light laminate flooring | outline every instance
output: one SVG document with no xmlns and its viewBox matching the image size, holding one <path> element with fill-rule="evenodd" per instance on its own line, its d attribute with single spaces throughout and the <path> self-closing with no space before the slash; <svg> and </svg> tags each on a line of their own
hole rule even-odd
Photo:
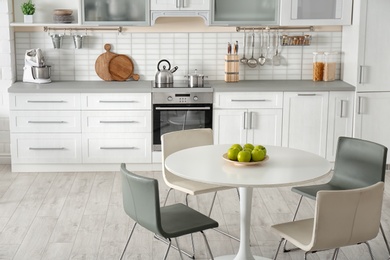
<svg viewBox="0 0 390 260">
<path fill-rule="evenodd" d="M 0 165 L 0 260 L 41 259 L 49 260 L 82 259 L 100 259 L 104 260 L 119 259 L 131 228 L 134 222 L 125 214 L 122 205 L 121 181 L 120 172 L 25 173 L 11 173 L 9 165 Z M 271 232 L 270 225 L 291 220 L 299 198 L 296 194 L 291 192 L 290 187 L 254 189 L 251 230 L 251 249 L 254 254 L 271 258 L 276 250 L 279 238 Z M 212 217 L 219 222 L 221 229 L 227 231 L 235 236 L 239 236 L 239 203 L 237 194 L 235 189 L 219 192 L 213 212 Z M 166 245 L 155 239 L 150 232 L 138 227 L 135 231 L 124 259 L 162 259 Z M 228 238 L 211 229 L 206 232 L 214 256 L 233 254 L 238 250 L 238 242 Z M 370 259 L 365 244 L 342 248 L 338 259 L 345 260 Z M 383 207 L 382 223 L 390 240 L 390 182 L 387 182 Z M 190 196 L 189 205 L 206 214 L 210 205 L 211 193 L 195 197 Z M 370 242 L 376 259 L 382 260 L 387 259 L 388 254 L 380 234 Z M 162 179 L 161 172 L 136 172 L 140 174 L 159 179 L 160 198 L 163 202 L 168 190 Z M 200 234 L 195 234 L 196 259 L 208 259 L 204 242 Z M 312 217 L 314 201 L 304 200 L 300 209 L 298 218 Z M 303 259 L 303 254 L 300 250 L 289 253 L 281 253 L 278 259 L 287 260 Z M 323 260 L 330 259 L 331 253 L 327 251 L 309 255 L 309 259 Z M 173 192 L 168 203 L 177 202 L 184 202 L 184 195 L 180 192 Z M 180 247 L 190 251 L 190 240 L 188 236 L 179 239 Z M 179 259 L 179 253 L 171 248 L 168 259 Z M 328 181 L 328 177 L 321 181 Z"/>
</svg>

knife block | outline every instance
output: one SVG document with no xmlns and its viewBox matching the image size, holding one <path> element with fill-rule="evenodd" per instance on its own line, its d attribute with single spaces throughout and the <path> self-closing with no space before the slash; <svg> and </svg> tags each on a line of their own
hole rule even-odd
<svg viewBox="0 0 390 260">
<path fill-rule="evenodd" d="M 225 55 L 225 82 L 238 82 L 239 80 L 239 56 L 236 54 L 227 54 L 229 55 Z"/>
</svg>

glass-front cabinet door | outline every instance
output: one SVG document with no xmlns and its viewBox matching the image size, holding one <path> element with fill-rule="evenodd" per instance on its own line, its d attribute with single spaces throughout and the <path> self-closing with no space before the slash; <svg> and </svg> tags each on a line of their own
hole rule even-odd
<svg viewBox="0 0 390 260">
<path fill-rule="evenodd" d="M 351 25 L 352 7 L 352 0 L 281 0 L 281 25 L 329 25 Z"/>
<path fill-rule="evenodd" d="M 141 26 L 149 25 L 149 13 L 150 9 L 149 5 L 149 1 L 141 0 L 83 0 L 82 5 L 83 23 L 86 24 L 117 25 L 143 25 Z"/>
<path fill-rule="evenodd" d="M 270 25 L 279 25 L 279 1 L 271 0 L 243 0 L 239 1 L 235 0 L 211 0 L 211 25 L 239 26 Z"/>
</svg>

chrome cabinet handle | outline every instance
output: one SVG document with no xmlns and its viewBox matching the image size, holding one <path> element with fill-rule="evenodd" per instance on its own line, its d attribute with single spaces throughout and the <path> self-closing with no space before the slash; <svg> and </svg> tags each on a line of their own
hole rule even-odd
<svg viewBox="0 0 390 260">
<path fill-rule="evenodd" d="M 28 103 L 66 103 L 66 101 L 62 100 L 46 100 L 48 101 L 42 100 L 27 100 Z"/>
<path fill-rule="evenodd" d="M 208 107 L 157 107 L 154 109 L 159 110 L 209 110 L 212 108 Z"/>
<path fill-rule="evenodd" d="M 182 5 L 180 6 L 184 8 L 187 7 L 187 1 L 186 0 L 182 0 Z"/>
<path fill-rule="evenodd" d="M 137 123 L 137 121 L 98 121 L 101 123 L 109 123 L 107 124 L 114 123 Z"/>
<path fill-rule="evenodd" d="M 301 93 L 297 95 L 300 96 L 316 96 L 316 94 L 312 93 L 305 94 Z"/>
<path fill-rule="evenodd" d="M 35 124 L 46 123 L 50 124 L 54 123 L 58 123 L 63 124 L 61 123 L 66 123 L 66 121 L 28 121 L 28 123 Z"/>
<path fill-rule="evenodd" d="M 243 128 L 243 129 L 247 129 L 247 122 L 246 124 L 247 120 L 247 112 L 244 112 Z"/>
<path fill-rule="evenodd" d="M 47 150 L 65 150 L 65 147 L 29 147 L 29 150 L 39 150 L 37 151 L 44 150 L 42 151 Z"/>
<path fill-rule="evenodd" d="M 345 110 L 346 112 L 345 105 L 346 105 L 348 101 L 344 100 L 340 100 L 340 113 L 339 117 L 342 118 L 346 117 L 346 115 Z"/>
<path fill-rule="evenodd" d="M 100 147 L 101 150 L 134 150 L 138 148 L 135 147 Z"/>
<path fill-rule="evenodd" d="M 176 0 L 176 8 L 180 8 L 181 2 L 181 0 Z"/>
<path fill-rule="evenodd" d="M 253 129 L 253 112 L 249 112 L 249 129 Z"/>
<path fill-rule="evenodd" d="M 359 84 L 364 84 L 365 82 L 364 71 L 364 67 L 366 66 L 360 65 L 359 68 Z"/>
<path fill-rule="evenodd" d="M 99 100 L 99 103 L 135 103 L 138 101 L 130 101 L 132 100 L 127 101 L 121 100 L 123 101 L 119 100 Z"/>
<path fill-rule="evenodd" d="M 358 106 L 357 110 L 358 110 L 357 112 L 359 115 L 364 113 L 364 110 L 363 112 L 364 108 L 363 106 L 364 104 L 363 105 L 364 98 L 360 96 L 358 98 Z"/>
<path fill-rule="evenodd" d="M 270 101 L 272 100 L 262 99 L 231 99 L 231 102 L 263 102 Z"/>
</svg>

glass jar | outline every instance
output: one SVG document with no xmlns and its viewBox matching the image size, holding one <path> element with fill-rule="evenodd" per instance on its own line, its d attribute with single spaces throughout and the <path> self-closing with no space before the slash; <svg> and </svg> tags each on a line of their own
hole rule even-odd
<svg viewBox="0 0 390 260">
<path fill-rule="evenodd" d="M 323 80 L 326 81 L 334 81 L 336 78 L 336 68 L 337 64 L 336 61 L 338 52 L 325 52 L 324 55 L 324 71 Z"/>
<path fill-rule="evenodd" d="M 321 81 L 323 80 L 324 66 L 324 53 L 322 52 L 313 52 L 313 81 Z"/>
</svg>

